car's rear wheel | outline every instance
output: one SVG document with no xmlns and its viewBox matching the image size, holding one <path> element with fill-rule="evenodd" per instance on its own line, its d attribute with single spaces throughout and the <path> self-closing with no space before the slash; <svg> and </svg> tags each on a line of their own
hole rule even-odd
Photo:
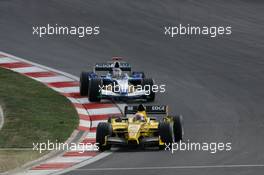
<svg viewBox="0 0 264 175">
<path fill-rule="evenodd" d="M 100 102 L 101 98 L 100 86 L 102 86 L 102 82 L 101 79 L 91 79 L 90 82 L 89 93 L 88 91 L 89 97 L 89 101 L 94 102 Z"/>
<path fill-rule="evenodd" d="M 100 122 L 97 127 L 96 132 L 96 143 L 98 143 L 99 151 L 103 151 L 108 150 L 111 148 L 111 145 L 106 143 L 106 139 L 105 141 L 106 136 L 111 136 L 112 134 L 112 128 L 110 123 L 104 122 Z"/>
<path fill-rule="evenodd" d="M 89 77 L 91 73 L 92 72 L 82 72 L 80 76 L 80 95 L 82 96 L 86 96 L 88 95 L 89 83 Z"/>
<path fill-rule="evenodd" d="M 152 79 L 143 79 L 142 81 L 142 85 L 145 90 L 150 92 L 149 93 L 148 95 L 145 95 L 146 100 L 149 102 L 153 102 L 155 99 L 155 92 L 153 90 L 154 80 Z"/>
</svg>

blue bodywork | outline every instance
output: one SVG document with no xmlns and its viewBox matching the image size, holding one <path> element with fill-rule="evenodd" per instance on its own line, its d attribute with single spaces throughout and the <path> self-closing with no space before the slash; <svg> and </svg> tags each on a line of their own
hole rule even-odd
<svg viewBox="0 0 264 175">
<path fill-rule="evenodd" d="M 141 82 L 143 79 L 144 78 L 141 72 L 133 72 L 129 75 L 126 73 L 125 73 L 120 77 L 117 78 L 113 77 L 111 73 L 106 73 L 106 75 L 99 75 L 94 72 L 92 72 L 89 74 L 89 78 L 92 79 L 96 79 L 98 78 L 102 80 L 104 85 L 110 85 L 108 84 L 115 85 L 113 84 L 120 85 L 120 83 L 125 86 L 134 81 Z M 117 93 L 113 94 L 101 94 L 101 97 L 104 98 L 125 98 L 134 99 L 142 97 L 142 93 L 135 94 L 131 95 L 129 95 L 128 88 L 123 88 L 125 89 L 119 89 L 121 90 Z"/>
</svg>

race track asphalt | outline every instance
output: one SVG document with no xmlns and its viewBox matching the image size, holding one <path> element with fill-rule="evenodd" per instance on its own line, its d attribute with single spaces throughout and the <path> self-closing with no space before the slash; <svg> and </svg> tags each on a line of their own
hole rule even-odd
<svg viewBox="0 0 264 175">
<path fill-rule="evenodd" d="M 232 142 L 232 151 L 224 151 L 213 154 L 205 151 L 179 151 L 172 155 L 169 151 L 135 150 L 120 149 L 108 157 L 75 171 L 67 173 L 68 175 L 101 174 L 107 175 L 120 174 L 145 174 L 209 174 L 213 175 L 232 174 L 263 174 L 264 166 L 226 167 L 214 167 L 220 165 L 264 165 L 264 57 L 264 10 L 264 1 L 258 0 L 198 0 L 128 1 L 100 0 L 96 1 L 73 0 L 47 0 L 43 1 L 37 0 L 0 0 L 0 50 L 16 55 L 23 58 L 73 74 L 78 76 L 81 70 L 88 70 L 96 62 L 103 62 L 114 56 L 122 56 L 131 63 L 135 70 L 144 70 L 147 75 L 154 78 L 158 84 L 166 84 L 166 94 L 158 94 L 155 104 L 169 104 L 171 114 L 181 113 L 184 117 L 185 141 L 196 142 Z M 181 23 L 196 25 L 215 25 L 232 26 L 232 32 L 231 36 L 212 38 L 201 36 L 170 38 L 165 36 L 163 27 L 167 25 L 177 25 Z M 100 35 L 83 38 L 60 36 L 51 36 L 44 38 L 39 38 L 32 34 L 32 26 L 49 24 L 68 25 L 99 25 L 101 31 Z M 180 166 L 214 166 L 201 168 L 192 167 L 176 168 Z M 131 168 L 124 170 L 108 170 L 103 168 L 120 168 Z M 138 167 L 156 167 L 156 169 L 146 169 L 134 170 Z"/>
</svg>

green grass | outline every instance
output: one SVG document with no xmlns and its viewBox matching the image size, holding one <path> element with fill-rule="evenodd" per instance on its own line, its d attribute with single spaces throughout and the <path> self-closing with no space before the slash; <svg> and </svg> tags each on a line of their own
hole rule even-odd
<svg viewBox="0 0 264 175">
<path fill-rule="evenodd" d="M 0 172 L 5 172 L 3 171 L 11 170 L 24 164 L 29 161 L 32 161 L 40 157 L 41 156 L 45 155 L 48 152 L 44 152 L 41 154 L 35 151 L 0 151 Z"/>
<path fill-rule="evenodd" d="M 0 131 L 0 148 L 32 148 L 33 143 L 47 142 L 48 139 L 52 142 L 62 142 L 66 140 L 77 126 L 78 122 L 78 117 L 74 108 L 67 99 L 51 89 L 40 83 L 11 71 L 0 68 L 0 105 L 3 107 L 4 111 L 5 122 L 3 127 Z M 1 151 L 0 153 L 0 160 L 1 158 Z"/>
</svg>

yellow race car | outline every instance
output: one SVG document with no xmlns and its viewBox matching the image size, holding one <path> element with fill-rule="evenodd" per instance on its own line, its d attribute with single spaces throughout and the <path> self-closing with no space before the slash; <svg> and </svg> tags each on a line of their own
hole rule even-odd
<svg viewBox="0 0 264 175">
<path fill-rule="evenodd" d="M 112 145 L 140 145 L 144 147 L 149 146 L 157 146 L 160 148 L 165 148 L 165 143 L 167 144 L 180 141 L 183 137 L 182 116 L 168 116 L 168 106 L 164 105 L 160 105 L 144 106 L 141 104 L 138 106 L 126 106 L 124 110 L 124 114 L 122 117 L 118 116 L 113 116 L 108 119 L 108 122 L 100 122 L 97 127 L 96 134 L 96 141 L 98 145 L 100 151 L 109 150 Z"/>
</svg>

